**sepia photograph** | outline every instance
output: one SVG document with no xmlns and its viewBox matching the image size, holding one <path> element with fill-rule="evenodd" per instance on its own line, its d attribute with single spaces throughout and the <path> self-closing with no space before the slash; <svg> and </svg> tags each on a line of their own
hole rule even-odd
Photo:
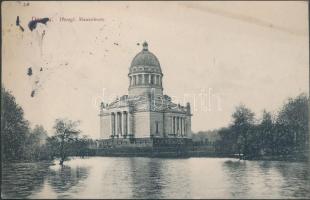
<svg viewBox="0 0 310 200">
<path fill-rule="evenodd" d="M 309 1 L 2 1 L 1 6 L 1 199 L 310 199 L 309 62 Z"/>
</svg>

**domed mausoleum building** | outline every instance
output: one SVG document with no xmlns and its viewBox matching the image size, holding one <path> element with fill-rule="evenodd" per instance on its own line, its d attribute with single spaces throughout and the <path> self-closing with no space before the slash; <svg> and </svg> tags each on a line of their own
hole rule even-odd
<svg viewBox="0 0 310 200">
<path fill-rule="evenodd" d="M 163 75 L 160 63 L 157 57 L 149 51 L 148 44 L 144 41 L 142 51 L 137 54 L 133 59 L 130 66 L 128 75 L 129 81 L 128 95 L 124 95 L 109 104 L 103 103 L 101 104 L 100 115 L 100 135 L 101 139 L 112 139 L 121 138 L 125 139 L 142 138 L 191 138 L 191 113 L 190 104 L 188 103 L 184 106 L 173 103 L 168 95 L 163 95 Z"/>
</svg>

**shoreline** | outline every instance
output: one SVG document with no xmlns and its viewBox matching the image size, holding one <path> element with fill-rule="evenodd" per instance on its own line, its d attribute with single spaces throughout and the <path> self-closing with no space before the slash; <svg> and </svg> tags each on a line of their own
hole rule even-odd
<svg viewBox="0 0 310 200">
<path fill-rule="evenodd" d="M 138 154 L 127 154 L 117 153 L 119 154 L 94 155 L 81 157 L 83 156 L 72 156 L 69 158 L 79 158 L 81 159 L 95 157 L 145 157 L 152 158 L 173 159 L 179 159 L 200 158 L 228 158 L 237 159 L 240 161 L 275 161 L 296 162 L 300 162 L 304 163 L 309 161 L 307 159 L 295 158 L 271 157 L 273 158 L 268 157 L 260 158 L 244 159 L 240 159 L 236 156 L 224 155 L 204 155 L 176 156 L 172 154 L 167 153 L 167 154 L 158 155 Z M 2 161 L 3 165 L 7 164 L 28 163 L 30 164 L 35 163 L 40 163 L 48 165 L 53 165 L 55 159 L 53 160 L 36 160 L 6 161 Z"/>
</svg>

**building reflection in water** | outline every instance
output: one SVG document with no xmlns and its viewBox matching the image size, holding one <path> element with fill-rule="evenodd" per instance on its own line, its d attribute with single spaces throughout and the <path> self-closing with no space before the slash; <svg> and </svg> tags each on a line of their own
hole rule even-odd
<svg viewBox="0 0 310 200">
<path fill-rule="evenodd" d="M 162 164 L 161 160 L 154 158 L 130 158 L 129 163 L 129 167 L 130 167 L 129 171 L 131 179 L 132 184 L 131 185 L 132 190 L 133 198 L 162 198 L 162 190 L 164 186 L 163 181 L 163 173 Z"/>
<path fill-rule="evenodd" d="M 62 167 L 58 165 L 51 166 L 50 163 L 18 163 L 2 165 L 2 174 L 1 197 L 6 198 L 120 198 L 134 198 L 154 199 L 165 198 L 268 198 L 310 198 L 310 169 L 307 163 L 298 162 L 260 161 L 241 161 L 234 159 L 204 158 L 172 159 L 131 157 L 94 157 L 86 159 L 73 159 L 69 161 Z"/>
<path fill-rule="evenodd" d="M 129 162 L 131 179 L 132 198 L 149 198 L 153 199 L 164 198 L 190 198 L 190 187 L 189 178 L 188 159 L 150 158 L 131 158 Z"/>
</svg>

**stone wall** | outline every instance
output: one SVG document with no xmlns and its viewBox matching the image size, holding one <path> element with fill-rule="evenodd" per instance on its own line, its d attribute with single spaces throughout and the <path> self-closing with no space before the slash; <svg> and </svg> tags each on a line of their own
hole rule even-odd
<svg viewBox="0 0 310 200">
<path fill-rule="evenodd" d="M 154 94 L 158 95 L 162 95 L 163 93 L 162 88 L 158 86 L 159 87 L 141 86 L 134 86 L 136 87 L 131 87 L 129 90 L 129 96 L 141 96 L 153 93 Z"/>
<path fill-rule="evenodd" d="M 153 135 L 155 137 L 163 137 L 164 135 L 164 130 L 165 132 L 163 124 L 164 122 L 164 114 L 160 112 L 150 112 L 150 131 L 151 135 Z M 158 123 L 158 134 L 156 131 L 156 123 Z"/>
<path fill-rule="evenodd" d="M 183 138 L 133 138 L 131 139 L 117 138 L 115 139 L 99 140 L 96 146 L 89 147 L 95 151 L 97 156 L 188 156 L 192 148 L 192 143 L 191 139 Z"/>
<path fill-rule="evenodd" d="M 111 116 L 109 115 L 104 115 L 106 116 L 101 116 L 100 119 L 100 138 L 105 139 L 106 139 L 110 138 L 111 132 Z"/>
<path fill-rule="evenodd" d="M 191 138 L 192 137 L 191 124 L 191 116 L 186 116 L 185 125 L 186 123 L 186 130 L 187 128 L 186 133 L 186 137 Z"/>
<path fill-rule="evenodd" d="M 168 137 L 170 133 L 171 135 L 172 133 L 172 122 L 173 124 L 172 119 L 172 115 L 174 114 L 170 113 L 165 113 L 164 116 L 164 127 L 165 131 L 164 133 L 165 137 Z"/>
<path fill-rule="evenodd" d="M 137 112 L 133 113 L 133 121 L 134 121 L 133 125 L 133 129 L 134 137 L 139 138 L 143 138 L 150 137 L 150 113 L 148 112 Z"/>
</svg>

